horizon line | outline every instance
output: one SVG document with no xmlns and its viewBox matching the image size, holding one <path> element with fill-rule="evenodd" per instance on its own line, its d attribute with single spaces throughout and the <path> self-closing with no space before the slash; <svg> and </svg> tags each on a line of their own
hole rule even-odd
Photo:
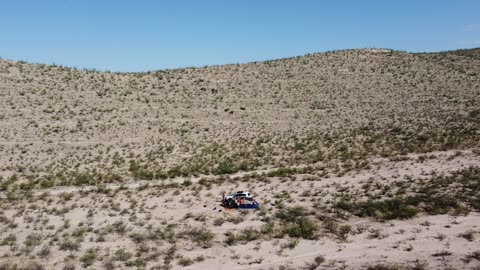
<svg viewBox="0 0 480 270">
<path fill-rule="evenodd" d="M 303 54 L 276 58 L 264 60 L 256 60 L 243 62 L 233 63 L 217 64 L 192 66 L 188 66 L 169 68 L 158 69 L 142 71 L 119 71 L 103 70 L 95 68 L 81 67 L 52 63 L 46 63 L 23 60 L 19 60 L 0 57 L 0 61 L 6 61 L 43 66 L 48 66 L 87 72 L 98 73 L 128 74 L 146 74 L 160 72 L 174 71 L 179 70 L 196 69 L 225 66 L 254 64 L 278 61 L 320 54 L 325 54 L 344 51 L 367 50 L 388 50 L 392 52 L 414 54 L 425 54 L 446 53 L 460 51 L 480 49 L 480 47 L 471 47 L 437 51 L 411 51 L 377 47 L 364 47 L 362 48 L 338 49 L 334 49 Z"/>
</svg>

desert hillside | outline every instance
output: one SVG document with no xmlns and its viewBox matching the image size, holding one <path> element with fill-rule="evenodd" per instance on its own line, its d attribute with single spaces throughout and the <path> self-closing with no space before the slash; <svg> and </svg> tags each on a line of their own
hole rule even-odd
<svg viewBox="0 0 480 270">
<path fill-rule="evenodd" d="M 479 269 L 480 259 L 480 49 L 415 54 L 391 50 L 357 49 L 323 53 L 263 62 L 135 73 L 115 73 L 5 60 L 0 60 L 0 261 L 0 269 L 177 269 L 345 269 Z M 217 201 L 222 193 L 250 189 L 263 206 L 257 211 L 221 211 Z"/>
<path fill-rule="evenodd" d="M 458 52 L 425 55 L 368 50 L 349 50 L 259 63 L 173 70 L 133 74 L 119 74 L 7 61 L 0 61 L 0 123 L 1 171 L 6 175 L 15 173 L 33 177 L 68 172 L 118 174 L 114 179 L 130 180 L 129 165 L 134 162 L 152 173 L 154 178 L 222 173 L 217 166 L 225 164 L 233 171 L 301 164 L 309 164 L 343 157 L 356 160 L 371 156 L 385 156 L 478 146 L 480 107 L 480 62 L 477 49 L 470 53 Z"/>
</svg>

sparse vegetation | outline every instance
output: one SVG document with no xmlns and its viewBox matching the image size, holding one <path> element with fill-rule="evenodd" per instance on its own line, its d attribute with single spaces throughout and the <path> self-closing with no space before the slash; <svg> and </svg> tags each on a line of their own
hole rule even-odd
<svg viewBox="0 0 480 270">
<path fill-rule="evenodd" d="M 288 269 L 345 269 L 362 267 L 366 269 L 449 269 L 450 265 L 474 269 L 480 261 L 477 249 L 480 182 L 480 114 L 478 49 L 430 54 L 413 54 L 397 51 L 372 49 L 339 51 L 257 63 L 136 73 L 112 73 L 0 60 L 0 269 L 136 269 L 170 269 L 176 267 L 214 268 L 221 261 L 226 267 Z M 259 210 L 230 210 L 219 206 L 218 197 L 240 190 L 250 190 L 261 205 Z M 396 253 L 408 255 L 408 261 L 398 265 L 390 263 Z M 372 263 L 359 266 L 358 258 Z M 316 251 L 333 256 L 327 260 Z"/>
</svg>

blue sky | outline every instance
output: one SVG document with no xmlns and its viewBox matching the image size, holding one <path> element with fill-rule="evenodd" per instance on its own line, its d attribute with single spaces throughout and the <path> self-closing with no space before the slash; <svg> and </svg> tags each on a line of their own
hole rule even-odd
<svg viewBox="0 0 480 270">
<path fill-rule="evenodd" d="M 55 63 L 73 67 L 117 71 L 143 71 L 170 68 L 236 63 L 273 59 L 338 49 L 372 47 L 391 48 L 410 51 L 435 51 L 462 48 L 480 47 L 480 0 L 428 0 L 378 1 L 372 0 L 338 1 L 226 0 L 179 0 L 175 1 L 71 0 L 40 1 L 0 0 L 0 58 L 51 64 Z"/>
</svg>

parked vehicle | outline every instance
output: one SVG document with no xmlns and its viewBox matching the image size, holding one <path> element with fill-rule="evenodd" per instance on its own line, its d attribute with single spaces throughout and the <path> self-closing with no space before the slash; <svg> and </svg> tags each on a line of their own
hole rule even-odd
<svg viewBox="0 0 480 270">
<path fill-rule="evenodd" d="M 226 208 L 230 208 L 251 209 L 257 209 L 261 206 L 260 205 L 253 197 L 251 193 L 246 191 L 239 191 L 235 193 L 223 196 L 222 201 L 222 205 Z"/>
</svg>

